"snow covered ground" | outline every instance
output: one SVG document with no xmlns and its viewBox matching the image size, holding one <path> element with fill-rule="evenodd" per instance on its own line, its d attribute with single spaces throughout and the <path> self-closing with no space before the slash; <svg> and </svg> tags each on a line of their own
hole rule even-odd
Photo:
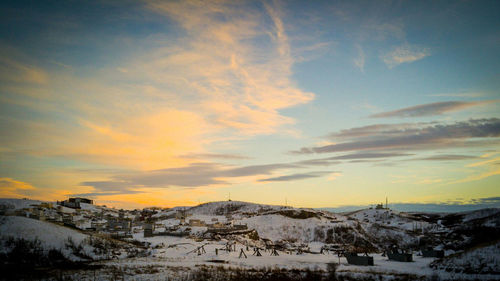
<svg viewBox="0 0 500 281">
<path fill-rule="evenodd" d="M 230 271 L 244 270 L 250 272 L 274 269 L 290 272 L 298 270 L 327 273 L 335 263 L 336 275 L 348 278 L 379 278 L 383 280 L 404 279 L 427 279 L 440 278 L 444 280 L 467 279 L 500 279 L 500 250 L 498 242 L 486 245 L 477 244 L 474 239 L 487 237 L 481 235 L 485 230 L 500 234 L 499 209 L 490 209 L 466 213 L 433 215 L 402 213 L 384 209 L 366 209 L 344 214 L 335 214 L 322 211 L 230 201 L 206 203 L 192 208 L 146 209 L 145 214 L 153 214 L 149 218 L 139 211 L 122 211 L 84 203 L 79 210 L 63 208 L 64 213 L 73 212 L 73 219 L 87 225 L 92 221 L 105 222 L 120 215 L 133 219 L 132 237 L 119 241 L 104 236 L 108 234 L 74 229 L 49 222 L 14 216 L 0 216 L 0 247 L 10 237 L 31 240 L 38 239 L 45 250 L 56 249 L 72 260 L 84 260 L 103 267 L 97 274 L 97 280 L 114 279 L 109 274 L 121 273 L 124 280 L 162 280 L 184 276 L 178 272 L 220 267 Z M 375 266 L 350 266 L 345 259 L 333 253 L 320 254 L 322 246 L 370 252 L 374 259 Z M 232 233 L 219 233 L 207 232 L 208 227 L 183 224 L 175 217 L 183 213 L 188 214 L 186 222 L 192 219 L 203 221 L 207 224 L 218 222 L 231 230 L 231 225 L 246 225 L 248 230 Z M 414 262 L 406 263 L 390 261 L 379 253 L 394 244 L 414 250 Z M 416 255 L 422 241 L 431 242 L 432 246 L 445 249 L 447 254 L 454 253 L 441 261 Z M 185 237 L 164 236 L 144 237 L 144 225 L 148 222 L 154 222 L 156 235 L 173 227 L 179 232 L 188 233 Z M 0 199 L 0 205 L 8 205 L 10 209 L 30 208 L 33 204 L 40 205 L 40 201 L 12 199 Z M 90 272 L 82 271 L 71 272 L 70 280 L 94 280 Z M 81 253 L 76 256 L 73 248 L 66 246 L 69 237 L 75 246 L 82 245 Z M 253 255 L 254 247 L 259 247 L 262 256 Z M 276 247 L 279 256 L 271 255 L 270 247 Z M 3 246 L 0 250 L 0 254 L 8 252 L 10 248 Z M 234 251 L 226 252 L 228 243 Z M 46 211 L 61 212 L 55 208 Z M 246 256 L 239 256 L 243 252 Z"/>
<path fill-rule="evenodd" d="M 0 224 L 0 233 L 1 237 L 12 236 L 29 240 L 33 240 L 37 238 L 48 248 L 63 248 L 69 236 L 75 242 L 79 243 L 89 236 L 75 230 L 65 227 L 45 222 L 23 217 L 7 216 L 9 217 L 1 217 L 2 220 Z"/>
</svg>

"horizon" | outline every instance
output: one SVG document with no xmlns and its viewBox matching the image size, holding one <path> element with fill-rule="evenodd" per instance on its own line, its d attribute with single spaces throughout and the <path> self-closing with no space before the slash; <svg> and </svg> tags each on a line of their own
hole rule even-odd
<svg viewBox="0 0 500 281">
<path fill-rule="evenodd" d="M 193 2 L 144 0 L 140 1 L 33 2 L 5 1 L 0 4 L 0 111 L 0 197 L 57 201 L 70 197 L 88 197 L 103 205 L 134 209 L 154 205 L 170 207 L 186 206 L 228 198 L 265 204 L 321 209 L 334 209 L 374 205 L 388 198 L 401 208 L 421 207 L 430 210 L 466 210 L 488 206 L 500 207 L 500 80 L 499 1 L 414 2 L 326 1 L 240 1 Z"/>
<path fill-rule="evenodd" d="M 468 212 L 487 209 L 500 209 L 500 200 L 485 200 L 479 204 L 460 204 L 456 202 L 440 203 L 406 203 L 396 202 L 387 205 L 388 209 L 400 212 L 417 213 L 455 213 Z M 279 206 L 300 209 L 309 209 L 322 210 L 334 213 L 346 213 L 375 208 L 377 204 L 365 205 L 347 205 L 332 207 L 320 207 L 314 208 L 274 204 L 267 204 L 254 202 L 235 200 L 224 200 L 222 201 L 217 201 L 203 202 L 195 205 L 177 206 L 166 207 L 162 206 L 147 206 L 141 209 L 145 209 L 157 208 L 161 209 L 184 208 L 192 208 L 206 204 L 226 202 L 235 202 L 252 204 L 257 205 L 262 205 Z M 130 211 L 139 209 L 141 208 L 119 208 L 111 205 L 101 204 L 98 202 L 94 202 L 93 205 L 114 209 L 121 209 Z M 21 200 L 34 200 L 42 202 L 50 202 L 54 203 L 58 201 L 41 200 L 26 198 L 0 198 L 0 200 L 4 199 Z"/>
</svg>

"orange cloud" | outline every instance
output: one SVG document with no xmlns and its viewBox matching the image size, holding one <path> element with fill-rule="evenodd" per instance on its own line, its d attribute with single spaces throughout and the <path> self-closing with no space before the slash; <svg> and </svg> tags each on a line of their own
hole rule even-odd
<svg viewBox="0 0 500 281">
<path fill-rule="evenodd" d="M 157 82 L 169 82 L 196 96 L 200 102 L 199 107 L 203 114 L 223 127 L 233 129 L 239 134 L 248 135 L 275 133 L 282 125 L 293 124 L 293 119 L 281 115 L 277 110 L 309 102 L 314 98 L 314 94 L 298 89 L 291 80 L 292 68 L 294 62 L 279 8 L 273 5 L 265 4 L 265 9 L 249 12 L 233 2 L 196 2 L 182 1 L 174 2 L 148 1 L 151 9 L 177 21 L 185 29 L 186 37 L 173 42 L 169 40 L 169 47 L 160 49 L 145 59 L 148 63 L 140 68 Z M 268 19 L 272 20 L 270 25 L 262 24 Z"/>
<path fill-rule="evenodd" d="M 81 155 L 95 161 L 141 169 L 157 169 L 185 165 L 188 161 L 180 156 L 187 153 L 202 152 L 204 143 L 203 136 L 209 129 L 209 125 L 199 116 L 191 112 L 175 110 L 161 112 L 127 119 L 105 124 L 98 124 L 82 119 L 81 124 L 88 129 L 82 135 L 82 140 L 72 147 L 66 147 L 68 152 Z"/>
<path fill-rule="evenodd" d="M 23 197 L 27 196 L 27 192 L 31 191 L 36 189 L 31 184 L 4 177 L 5 178 L 0 178 L 0 198 L 16 198 Z"/>
</svg>

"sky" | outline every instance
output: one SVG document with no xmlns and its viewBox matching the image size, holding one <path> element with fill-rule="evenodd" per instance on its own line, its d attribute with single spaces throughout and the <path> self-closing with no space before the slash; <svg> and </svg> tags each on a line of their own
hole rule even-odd
<svg viewBox="0 0 500 281">
<path fill-rule="evenodd" d="M 0 197 L 63 200 L 71 196 L 91 197 L 99 204 L 121 208 L 185 206 L 228 199 L 261 203 L 315 208 L 372 205 L 389 199 L 390 203 L 429 206 L 500 206 L 500 1 L 139 1 L 1 1 L 0 11 Z"/>
</svg>

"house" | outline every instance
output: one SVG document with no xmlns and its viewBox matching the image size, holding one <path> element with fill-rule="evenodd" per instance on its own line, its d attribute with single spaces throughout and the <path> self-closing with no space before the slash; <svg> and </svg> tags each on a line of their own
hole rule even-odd
<svg viewBox="0 0 500 281">
<path fill-rule="evenodd" d="M 106 220 L 92 220 L 91 223 L 91 228 L 95 229 L 95 231 L 102 231 L 106 228 L 107 222 Z"/>
<path fill-rule="evenodd" d="M 108 219 L 108 221 L 107 230 L 111 232 L 119 231 L 123 231 L 130 232 L 132 224 L 130 219 L 124 219 L 110 218 L 112 219 Z"/>
<path fill-rule="evenodd" d="M 189 221 L 189 225 L 192 226 L 196 226 L 200 227 L 205 226 L 205 222 L 198 219 L 190 219 Z"/>
<path fill-rule="evenodd" d="M 218 229 L 223 228 L 226 226 L 222 223 L 220 222 L 216 222 L 214 223 L 209 225 L 210 228 L 214 228 Z"/>
<path fill-rule="evenodd" d="M 181 224 L 185 223 L 186 218 L 187 218 L 192 215 L 188 213 L 184 210 L 178 210 L 175 215 L 175 218 L 179 220 Z"/>
<path fill-rule="evenodd" d="M 73 215 L 71 214 L 63 214 L 62 219 L 63 224 L 66 226 L 75 227 L 75 223 L 73 221 Z"/>
<path fill-rule="evenodd" d="M 155 231 L 154 223 L 149 223 L 149 222 L 144 224 L 144 237 L 153 237 L 154 229 Z"/>
<path fill-rule="evenodd" d="M 45 214 L 43 209 L 39 208 L 34 208 L 32 212 L 29 215 L 30 218 L 44 221 L 45 219 Z"/>
<path fill-rule="evenodd" d="M 52 209 L 53 207 L 53 203 L 47 202 L 43 202 L 38 205 L 41 208 Z"/>
</svg>

